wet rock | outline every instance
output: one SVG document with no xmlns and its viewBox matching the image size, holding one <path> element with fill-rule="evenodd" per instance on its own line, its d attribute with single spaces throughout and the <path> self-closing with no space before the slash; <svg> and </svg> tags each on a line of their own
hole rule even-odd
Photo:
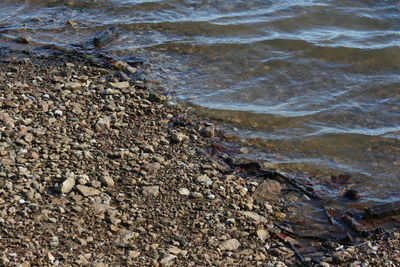
<svg viewBox="0 0 400 267">
<path fill-rule="evenodd" d="M 282 189 L 282 187 L 280 183 L 272 180 L 269 180 L 259 185 L 255 191 L 252 195 L 253 199 L 258 200 L 256 201 L 262 202 L 270 200 L 276 200 L 279 196 L 280 192 Z"/>
<path fill-rule="evenodd" d="M 288 248 L 286 247 L 279 247 L 277 248 L 273 248 L 269 250 L 269 253 L 272 255 L 280 257 L 286 257 L 284 258 L 290 257 L 294 255 L 294 252 Z"/>
<path fill-rule="evenodd" d="M 158 186 L 144 186 L 143 189 L 142 194 L 146 197 L 157 197 L 159 194 L 160 187 Z"/>
<path fill-rule="evenodd" d="M 345 197 L 351 200 L 357 200 L 361 198 L 362 197 L 360 193 L 356 190 L 354 189 L 350 189 L 345 192 L 344 197 Z"/>
<path fill-rule="evenodd" d="M 68 20 L 66 24 L 68 25 L 66 26 L 74 27 L 78 25 L 78 23 L 74 21 L 69 20 L 69 22 Z"/>
<path fill-rule="evenodd" d="M 120 60 L 116 60 L 111 63 L 111 67 L 116 70 L 122 71 L 126 71 L 130 73 L 134 73 L 138 70 L 137 69 L 132 67 L 126 62 Z"/>
<path fill-rule="evenodd" d="M 210 138 L 214 137 L 215 133 L 215 127 L 213 126 L 209 126 L 204 128 L 200 131 L 200 134 L 204 137 Z"/>
<path fill-rule="evenodd" d="M 234 251 L 238 249 L 241 245 L 239 241 L 236 239 L 229 239 L 220 244 L 219 249 L 223 251 L 225 250 L 230 251 Z"/>
<path fill-rule="evenodd" d="M 77 185 L 76 188 L 82 195 L 86 197 L 91 196 L 95 196 L 100 194 L 102 192 L 92 187 L 90 187 L 82 185 Z"/>
<path fill-rule="evenodd" d="M 154 103 L 161 103 L 166 101 L 166 97 L 162 95 L 158 94 L 155 94 L 153 93 L 149 95 L 148 100 Z"/>
<path fill-rule="evenodd" d="M 15 38 L 15 42 L 22 44 L 27 44 L 31 43 L 31 38 L 27 35 L 23 35 L 25 36 L 18 37 L 16 40 Z"/>
</svg>

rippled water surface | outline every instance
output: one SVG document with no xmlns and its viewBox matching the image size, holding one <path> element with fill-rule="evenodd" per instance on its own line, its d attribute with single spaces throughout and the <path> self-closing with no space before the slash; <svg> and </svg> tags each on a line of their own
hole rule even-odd
<svg viewBox="0 0 400 267">
<path fill-rule="evenodd" d="M 117 41 L 104 48 L 106 52 L 125 56 L 132 55 L 145 58 L 152 63 L 167 89 L 176 91 L 177 97 L 196 108 L 200 113 L 227 122 L 226 130 L 233 132 L 258 148 L 257 152 L 249 153 L 249 157 L 266 160 L 272 166 L 319 175 L 350 173 L 358 187 L 369 199 L 392 200 L 400 196 L 400 1 L 378 0 L 371 1 L 329 0 L 320 1 L 212 0 L 167 0 L 161 1 L 98 0 L 8 1 L 0 0 L 0 33 L 4 42 L 27 33 L 36 44 L 56 44 L 65 46 L 86 41 L 95 33 L 112 25 L 118 26 L 121 33 Z M 76 27 L 67 26 L 67 21 L 78 22 Z"/>
</svg>

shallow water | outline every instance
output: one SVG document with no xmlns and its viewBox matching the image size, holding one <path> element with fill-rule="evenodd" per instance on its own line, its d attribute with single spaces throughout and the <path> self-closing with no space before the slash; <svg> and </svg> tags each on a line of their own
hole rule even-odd
<svg viewBox="0 0 400 267">
<path fill-rule="evenodd" d="M 200 113 L 227 122 L 226 130 L 243 138 L 245 143 L 257 147 L 247 157 L 269 161 L 271 166 L 318 175 L 350 173 L 357 189 L 365 193 L 367 200 L 391 200 L 400 198 L 400 25 L 400 1 L 303 0 L 281 1 L 250 0 L 220 1 L 165 0 L 161 1 L 98 0 L 8 1 L 0 0 L 0 33 L 4 40 L 27 34 L 38 44 L 69 45 L 86 41 L 96 32 L 113 25 L 119 26 L 121 32 L 119 40 L 104 48 L 106 52 L 123 56 L 135 55 L 149 60 L 168 89 L 176 92 L 178 98 L 194 107 Z M 66 25 L 69 20 L 79 23 L 75 28 Z"/>
</svg>

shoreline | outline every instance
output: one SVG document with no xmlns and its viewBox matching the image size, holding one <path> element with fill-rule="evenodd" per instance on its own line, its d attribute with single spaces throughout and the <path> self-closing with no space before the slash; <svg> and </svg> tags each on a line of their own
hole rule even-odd
<svg viewBox="0 0 400 267">
<path fill-rule="evenodd" d="M 130 78 L 128 74 L 135 74 L 140 66 L 132 66 L 125 62 L 109 60 L 97 63 L 95 58 L 64 52 L 41 56 L 26 52 L 11 51 L 0 57 L 0 88 L 1 156 L 0 183 L 2 188 L 0 201 L 1 249 L 0 258 L 4 266 L 30 266 L 51 264 L 62 266 L 221 266 L 341 266 L 364 266 L 366 259 L 371 266 L 387 266 L 400 264 L 400 254 L 396 250 L 400 237 L 398 233 L 387 233 L 367 239 L 360 245 L 343 246 L 334 242 L 319 242 L 316 256 L 302 256 L 295 240 L 273 223 L 284 221 L 286 206 L 282 190 L 285 185 L 269 179 L 262 179 L 250 174 L 244 178 L 234 167 L 207 152 L 213 144 L 216 150 L 225 150 L 218 143 L 214 125 L 196 117 L 181 106 L 171 105 L 163 94 L 148 91 L 144 80 Z M 268 193 L 268 197 L 262 201 L 255 199 L 259 191 Z M 267 186 L 261 191 L 263 183 Z"/>
</svg>

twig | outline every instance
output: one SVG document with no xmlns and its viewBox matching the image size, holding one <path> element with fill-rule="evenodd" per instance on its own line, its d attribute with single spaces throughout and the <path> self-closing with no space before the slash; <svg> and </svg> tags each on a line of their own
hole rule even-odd
<svg viewBox="0 0 400 267">
<path fill-rule="evenodd" d="M 305 260 L 304 256 L 298 251 L 296 247 L 294 247 L 294 246 L 290 241 L 284 240 L 286 239 L 280 236 L 281 235 L 276 235 L 287 247 L 293 251 L 296 257 L 299 261 L 304 262 Z"/>
<path fill-rule="evenodd" d="M 289 235 L 297 238 L 306 239 L 321 241 L 330 241 L 329 239 L 321 237 L 315 236 L 306 236 L 300 235 L 284 228 L 284 227 L 276 223 L 273 224 L 280 229 L 282 231 Z"/>
<path fill-rule="evenodd" d="M 329 213 L 329 212 L 326 207 L 323 207 L 323 209 L 325 213 L 326 217 L 327 215 L 328 220 L 331 225 L 335 225 L 336 223 L 335 224 L 335 220 Z"/>
<path fill-rule="evenodd" d="M 307 186 L 292 178 L 288 177 L 285 176 L 277 172 L 272 172 L 274 173 L 268 172 L 265 173 L 268 178 L 271 178 L 277 180 L 282 179 L 287 183 L 295 187 L 303 193 L 312 199 L 315 199 L 320 200 L 321 198 L 313 192 L 312 192 L 309 190 L 307 190 Z"/>
<path fill-rule="evenodd" d="M 342 188 L 338 195 L 332 199 L 331 200 L 330 202 L 336 201 L 339 197 L 343 196 L 346 192 L 347 190 L 348 192 L 349 188 L 350 190 L 353 185 L 346 185 L 346 186 Z"/>
</svg>

